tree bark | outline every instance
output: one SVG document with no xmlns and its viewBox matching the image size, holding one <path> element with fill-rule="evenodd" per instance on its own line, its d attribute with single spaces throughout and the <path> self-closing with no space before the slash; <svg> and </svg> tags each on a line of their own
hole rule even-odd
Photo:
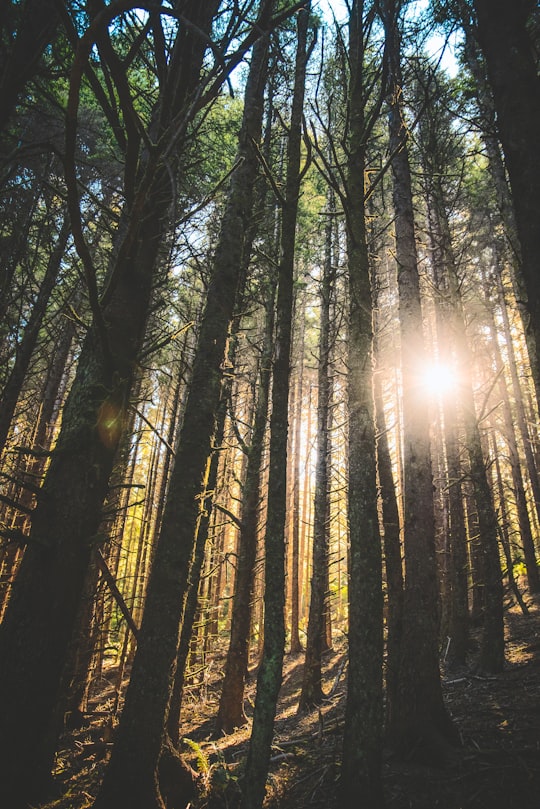
<svg viewBox="0 0 540 809">
<path fill-rule="evenodd" d="M 521 248 L 517 232 L 515 214 L 500 143 L 497 134 L 497 120 L 493 96 L 487 77 L 485 64 L 481 59 L 481 54 L 470 19 L 463 17 L 462 22 L 465 35 L 464 57 L 474 80 L 478 106 L 481 114 L 480 124 L 489 162 L 489 168 L 496 196 L 497 206 L 511 257 L 512 270 L 511 274 L 515 297 L 523 326 L 535 390 L 537 407 L 540 407 L 540 380 L 539 365 L 536 354 L 536 341 L 529 327 L 529 314 L 527 304 L 527 295 L 521 262 Z"/>
<path fill-rule="evenodd" d="M 483 670 L 495 672 L 502 670 L 504 663 L 504 636 L 501 576 L 497 534 L 497 517 L 487 474 L 478 421 L 476 413 L 471 373 L 472 359 L 466 335 L 466 325 L 455 258 L 453 253 L 448 216 L 445 209 L 441 187 L 435 195 L 431 194 L 431 211 L 435 234 L 436 254 L 441 262 L 438 271 L 444 273 L 438 280 L 443 284 L 447 310 L 445 342 L 451 344 L 456 360 L 458 375 L 458 389 L 473 489 L 477 507 L 479 535 L 478 544 L 480 564 L 479 568 L 484 592 L 484 600 L 482 616 L 483 630 L 480 657 L 480 664 Z M 464 630 L 465 584 L 461 578 L 465 561 L 462 548 L 457 537 L 451 552 L 457 554 L 454 584 L 458 589 L 460 606 L 456 605 L 458 612 L 455 617 L 460 622 L 456 628 L 461 643 L 465 643 Z M 452 475 L 460 473 L 458 467 L 450 471 Z"/>
<path fill-rule="evenodd" d="M 150 306 L 153 279 L 160 243 L 169 221 L 169 213 L 174 194 L 167 166 L 156 164 L 157 152 L 141 156 L 141 169 L 145 176 L 137 197 L 138 209 L 125 211 L 129 219 L 128 238 L 115 255 L 111 279 L 82 348 L 75 379 L 64 409 L 62 428 L 33 517 L 28 545 L 2 627 L 0 639 L 0 691 L 4 700 L 0 723 L 0 747 L 8 752 L 0 760 L 0 795 L 5 805 L 21 806 L 40 795 L 49 779 L 62 717 L 62 680 L 93 545 L 102 539 L 97 535 L 118 443 L 123 432 L 125 413 Z M 161 121 L 165 128 L 173 115 L 185 111 L 200 77 L 200 70 L 207 43 L 192 29 L 181 27 L 170 69 L 178 70 L 177 83 Z M 207 30 L 216 4 L 206 4 L 201 14 L 192 3 L 185 14 Z"/>
<path fill-rule="evenodd" d="M 322 687 L 322 659 L 326 638 L 326 621 L 328 573 L 330 503 L 329 498 L 329 436 L 330 390 L 329 362 L 330 350 L 330 307 L 333 284 L 332 253 L 333 221 L 328 215 L 325 238 L 325 255 L 320 293 L 320 308 L 317 413 L 317 451 L 315 479 L 313 539 L 311 592 L 302 687 L 298 709 L 300 713 L 320 704 L 324 695 Z"/>
<path fill-rule="evenodd" d="M 497 124 L 511 187 L 517 232 L 521 249 L 521 264 L 527 297 L 526 304 L 529 316 L 527 327 L 536 345 L 535 356 L 530 358 L 537 363 L 535 379 L 540 379 L 540 239 L 540 153 L 538 146 L 540 139 L 540 83 L 532 42 L 527 30 L 527 21 L 536 6 L 533 0 L 519 0 L 510 7 L 505 0 L 474 0 L 477 22 L 477 36 L 486 61 L 488 77 L 492 90 L 497 116 Z"/>
<path fill-rule="evenodd" d="M 489 297 L 487 278 L 484 283 L 486 298 L 488 305 L 488 322 L 495 359 L 495 368 L 498 378 L 498 385 L 504 428 L 504 439 L 507 445 L 509 462 L 511 471 L 512 483 L 521 541 L 525 562 L 529 590 L 532 595 L 540 592 L 540 579 L 532 530 L 528 509 L 521 460 L 518 447 L 513 415 L 506 381 L 502 375 L 504 371 L 504 364 L 499 345 L 493 313 L 489 307 Z M 511 377 L 514 382 L 518 382 L 514 351 L 507 331 L 505 338 L 508 354 L 508 364 L 511 368 Z M 514 387 L 514 394 L 517 408 L 524 420 L 523 404 L 520 389 Z M 507 321 L 506 302 L 501 298 L 501 308 L 504 309 L 503 322 Z M 518 425 L 520 420 L 518 415 Z"/>
<path fill-rule="evenodd" d="M 449 520 L 448 577 L 448 587 L 446 608 L 447 620 L 445 631 L 449 639 L 445 660 L 449 665 L 459 666 L 465 664 L 468 647 L 468 567 L 464 501 L 461 482 L 464 472 L 460 454 L 460 424 L 458 416 L 458 404 L 460 385 L 442 393 L 442 408 L 444 424 L 444 439 L 448 493 Z M 438 293 L 435 302 L 435 311 L 440 363 L 451 371 L 460 379 L 461 367 L 465 361 L 457 350 L 455 333 L 459 331 L 459 324 L 455 323 L 455 295 L 448 290 L 453 288 L 447 276 L 450 267 L 455 271 L 448 224 L 440 187 L 431 186 L 428 195 L 428 218 L 432 255 L 434 286 Z M 460 321 L 463 330 L 466 325 Z"/>
<path fill-rule="evenodd" d="M 150 576 L 141 631 L 123 712 L 111 759 L 95 805 L 96 809 L 117 809 L 122 806 L 138 809 L 162 808 L 168 797 L 158 768 L 165 741 L 165 729 L 189 573 L 200 512 L 200 496 L 206 484 L 217 410 L 219 403 L 229 329 L 233 315 L 240 272 L 243 262 L 244 235 L 247 231 L 252 210 L 253 185 L 259 168 L 255 146 L 260 140 L 264 89 L 267 69 L 268 35 L 264 35 L 255 44 L 245 93 L 244 116 L 239 138 L 238 167 L 232 176 L 200 329 L 190 385 L 160 533 Z M 190 780 L 186 778 L 181 780 L 176 802 L 178 809 L 192 800 Z M 268 26 L 271 4 L 265 3 L 258 23 L 263 30 Z"/>
<path fill-rule="evenodd" d="M 341 776 L 339 787 L 340 806 L 351 809 L 362 803 L 375 809 L 384 806 L 381 771 L 383 711 L 382 676 L 383 654 L 383 616 L 381 543 L 377 503 L 375 419 L 373 389 L 373 317 L 369 257 L 366 239 L 366 219 L 364 197 L 364 174 L 366 166 L 366 92 L 364 68 L 364 2 L 352 2 L 349 19 L 349 56 L 350 68 L 347 182 L 347 238 L 349 299 L 347 396 L 349 416 L 348 435 L 348 515 L 350 544 L 348 577 L 349 597 L 349 666 Z"/>
<path fill-rule="evenodd" d="M 529 617 L 530 613 L 521 593 L 515 577 L 513 568 L 514 564 L 508 532 L 509 521 L 504 490 L 504 482 L 501 470 L 499 451 L 495 435 L 492 435 L 493 454 L 495 466 L 495 471 L 499 496 L 501 516 L 499 524 L 499 533 L 507 568 L 506 573 L 510 590 L 514 595 L 516 600 L 519 605 L 523 615 Z"/>
<path fill-rule="evenodd" d="M 384 406 L 383 393 L 378 363 L 380 351 L 380 324 L 376 315 L 381 309 L 379 301 L 381 284 L 389 283 L 388 279 L 378 277 L 376 271 L 372 268 L 372 292 L 374 304 L 374 319 L 375 323 L 374 350 L 376 369 L 374 375 L 374 389 L 375 417 L 377 433 L 377 472 L 381 513 L 384 556 L 384 570 L 386 574 L 386 646 L 385 677 L 387 704 L 394 704 L 399 666 L 399 653 L 401 638 L 401 626 L 403 611 L 403 592 L 404 588 L 401 537 L 401 524 L 396 487 L 393 471 Z M 370 239 L 370 246 L 373 253 L 377 254 L 379 245 L 373 246 Z"/>
<path fill-rule="evenodd" d="M 225 667 L 225 673 L 216 724 L 216 731 L 228 733 L 247 723 L 244 707 L 244 690 L 249 658 L 249 647 L 254 591 L 254 573 L 256 560 L 264 442 L 268 413 L 271 372 L 271 360 L 274 320 L 275 283 L 270 285 L 267 292 L 264 343 L 260 362 L 258 392 L 252 434 L 249 448 L 243 495 L 238 553 L 236 587 L 233 601 L 229 647 Z"/>
<path fill-rule="evenodd" d="M 405 581 L 400 659 L 395 699 L 388 712 L 388 733 L 391 743 L 401 754 L 430 759 L 439 755 L 448 742 L 456 742 L 456 734 L 443 702 L 439 671 L 438 648 L 439 623 L 432 466 L 430 445 L 428 404 L 419 384 L 425 357 L 411 178 L 403 110 L 398 17 L 402 3 L 389 0 L 383 4 L 383 20 L 389 53 L 390 77 L 389 120 L 390 153 L 394 155 L 392 166 L 401 345 L 403 399 L 404 487 L 404 535 Z"/>
<path fill-rule="evenodd" d="M 11 45 L 2 56 L 0 60 L 0 133 L 5 129 L 27 82 L 37 74 L 40 60 L 46 47 L 54 38 L 57 31 L 59 20 L 58 4 L 54 0 L 27 0 L 21 4 L 22 9 L 18 9 L 19 19 Z"/>
<path fill-rule="evenodd" d="M 281 682 L 285 640 L 285 536 L 287 493 L 286 479 L 288 432 L 288 416 L 296 227 L 300 181 L 303 102 L 308 55 L 307 44 L 309 20 L 309 3 L 297 15 L 297 46 L 291 116 L 287 152 L 286 182 L 281 231 L 281 258 L 278 271 L 278 287 L 276 311 L 276 335 L 272 387 L 272 409 L 270 421 L 270 448 L 267 517 L 265 537 L 265 588 L 264 647 L 258 677 L 252 731 L 246 764 L 241 805 L 242 809 L 260 809 L 263 803 L 270 756 L 276 706 Z"/>
<path fill-rule="evenodd" d="M 39 333 L 45 317 L 48 303 L 61 269 L 62 260 L 66 247 L 70 230 L 69 222 L 67 215 L 58 234 L 56 243 L 48 260 L 44 276 L 41 282 L 39 290 L 21 340 L 18 346 L 14 364 L 2 392 L 0 407 L 0 454 L 4 449 L 19 396 L 30 364 L 33 351 L 38 341 Z"/>
<path fill-rule="evenodd" d="M 301 470 L 301 443 L 304 388 L 305 317 L 305 293 L 301 292 L 296 297 L 297 307 L 300 300 L 299 312 L 300 328 L 297 351 L 298 351 L 296 389 L 293 396 L 294 402 L 293 424 L 294 424 L 292 445 L 294 449 L 294 456 L 292 462 L 292 523 L 290 557 L 290 591 L 291 607 L 290 630 L 290 648 L 291 654 L 298 654 L 303 650 L 299 631 L 301 606 L 300 559 L 301 532 L 300 521 L 306 519 L 305 511 L 301 506 L 300 500 Z"/>
</svg>

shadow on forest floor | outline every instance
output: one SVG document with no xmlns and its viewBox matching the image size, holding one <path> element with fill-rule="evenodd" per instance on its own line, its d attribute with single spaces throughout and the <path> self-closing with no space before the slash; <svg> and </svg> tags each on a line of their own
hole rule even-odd
<svg viewBox="0 0 540 809">
<path fill-rule="evenodd" d="M 443 681 L 445 700 L 460 732 L 463 746 L 443 770 L 395 760 L 389 753 L 384 758 L 384 782 L 387 809 L 537 809 L 540 805 L 540 607 L 532 605 L 529 619 L 514 609 L 506 614 L 506 668 L 499 676 L 481 677 L 468 670 L 446 676 Z M 299 718 L 296 713 L 302 673 L 302 655 L 287 655 L 274 739 L 266 805 L 270 809 L 337 809 L 336 798 L 346 686 L 345 648 L 343 643 L 325 655 L 325 689 L 328 696 L 321 708 Z M 197 744 L 209 764 L 209 775 L 221 788 L 200 799 L 199 808 L 216 809 L 234 806 L 234 787 L 247 751 L 249 726 L 220 739 L 213 738 L 214 720 L 218 706 L 220 661 L 213 666 L 214 676 L 206 683 L 203 691 L 189 693 L 183 716 L 182 734 Z M 66 745 L 59 755 L 59 772 L 67 790 L 63 798 L 47 805 L 46 809 L 84 809 L 91 806 L 111 744 L 106 717 L 110 701 L 104 691 L 95 695 L 90 725 L 65 738 Z M 248 682 L 246 710 L 251 715 L 257 672 L 252 672 Z"/>
</svg>

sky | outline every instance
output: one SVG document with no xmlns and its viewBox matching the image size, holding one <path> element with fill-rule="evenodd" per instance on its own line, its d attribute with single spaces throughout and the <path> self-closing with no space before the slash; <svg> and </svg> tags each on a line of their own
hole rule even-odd
<svg viewBox="0 0 540 809">
<path fill-rule="evenodd" d="M 459 69 L 455 55 L 455 52 L 459 39 L 457 34 L 452 35 L 447 43 L 444 36 L 440 34 L 432 34 L 426 42 L 426 46 L 427 50 L 435 60 L 439 59 L 444 48 L 440 66 L 447 71 L 451 77 L 456 75 Z M 347 8 L 344 0 L 315 0 L 315 5 L 320 8 L 325 18 L 330 22 L 332 21 L 332 11 L 337 20 L 341 22 L 345 21 L 347 17 Z M 428 0 L 412 0 L 407 11 L 408 16 L 421 13 L 428 5 Z"/>
</svg>

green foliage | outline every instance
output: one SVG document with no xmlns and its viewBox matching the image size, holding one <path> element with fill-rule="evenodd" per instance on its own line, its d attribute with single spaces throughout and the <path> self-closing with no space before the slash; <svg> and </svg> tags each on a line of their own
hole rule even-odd
<svg viewBox="0 0 540 809">
<path fill-rule="evenodd" d="M 210 768 L 210 763 L 207 754 L 204 752 L 199 744 L 193 740 L 188 738 L 183 738 L 182 741 L 191 751 L 195 758 L 195 765 L 197 772 L 203 775 L 208 775 Z"/>
<path fill-rule="evenodd" d="M 206 187 L 207 193 L 223 178 L 224 174 L 232 168 L 238 142 L 237 138 L 241 123 L 243 107 L 240 98 L 232 98 L 223 94 L 218 97 L 206 112 L 203 119 L 198 123 L 197 136 L 190 159 L 195 170 L 195 175 L 198 182 L 202 180 Z"/>
<path fill-rule="evenodd" d="M 212 792 L 219 795 L 230 791 L 231 787 L 237 786 L 238 777 L 232 773 L 222 756 L 220 756 L 219 761 L 211 767 L 211 778 L 210 783 Z"/>
</svg>

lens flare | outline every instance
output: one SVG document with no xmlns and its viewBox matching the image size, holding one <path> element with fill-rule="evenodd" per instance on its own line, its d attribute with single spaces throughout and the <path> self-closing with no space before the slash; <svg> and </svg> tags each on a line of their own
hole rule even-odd
<svg viewBox="0 0 540 809">
<path fill-rule="evenodd" d="M 421 375 L 422 385 L 427 393 L 434 395 L 444 395 L 455 390 L 458 381 L 455 369 L 442 363 L 434 362 L 428 365 L 422 370 Z"/>
</svg>

